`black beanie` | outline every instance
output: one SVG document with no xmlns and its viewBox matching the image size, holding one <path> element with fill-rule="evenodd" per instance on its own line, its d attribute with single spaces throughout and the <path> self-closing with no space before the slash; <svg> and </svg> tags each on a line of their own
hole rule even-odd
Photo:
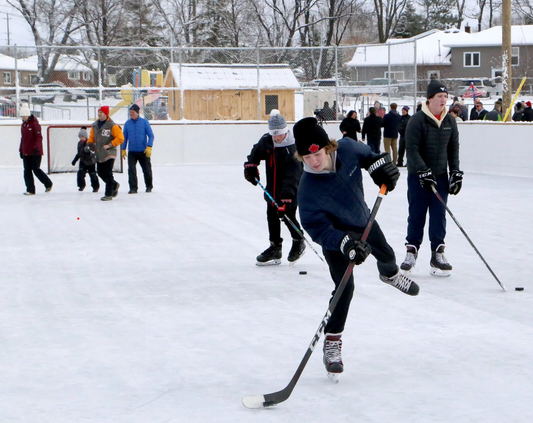
<svg viewBox="0 0 533 423">
<path fill-rule="evenodd" d="M 444 84 L 437 80 L 432 80 L 429 84 L 427 88 L 427 99 L 429 99 L 436 95 L 436 94 L 444 92 L 444 93 L 448 93 L 446 86 Z"/>
<path fill-rule="evenodd" d="M 295 124 L 293 128 L 293 133 L 298 154 L 302 157 L 309 154 L 315 153 L 324 147 L 330 144 L 330 140 L 328 135 L 324 129 L 319 125 L 317 119 L 312 117 L 302 119 Z"/>
<path fill-rule="evenodd" d="M 130 108 L 130 110 L 132 110 L 138 113 L 140 112 L 140 109 L 138 105 L 137 104 L 133 104 Z"/>
</svg>

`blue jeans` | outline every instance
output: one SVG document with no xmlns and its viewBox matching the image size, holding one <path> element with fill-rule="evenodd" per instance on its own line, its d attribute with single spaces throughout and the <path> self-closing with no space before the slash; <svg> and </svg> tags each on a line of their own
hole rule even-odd
<svg viewBox="0 0 533 423">
<path fill-rule="evenodd" d="M 407 180 L 408 186 L 407 194 L 409 207 L 408 226 L 407 231 L 406 244 L 414 245 L 418 250 L 422 242 L 427 213 L 429 209 L 429 237 L 432 251 L 435 251 L 440 244 L 444 244 L 444 240 L 446 233 L 446 210 L 437 197 L 433 192 L 429 192 L 422 188 L 417 174 L 408 174 Z M 448 192 L 448 175 L 445 174 L 437 178 L 437 191 L 445 202 L 447 202 Z"/>
</svg>

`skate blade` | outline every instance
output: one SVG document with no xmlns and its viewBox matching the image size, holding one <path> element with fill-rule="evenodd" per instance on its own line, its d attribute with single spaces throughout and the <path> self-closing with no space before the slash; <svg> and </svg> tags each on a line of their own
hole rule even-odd
<svg viewBox="0 0 533 423">
<path fill-rule="evenodd" d="M 256 265 L 259 266 L 264 266 L 279 265 L 281 264 L 281 260 L 279 259 L 274 259 L 276 260 L 272 260 L 265 262 L 256 262 Z"/>
<path fill-rule="evenodd" d="M 340 373 L 334 373 L 328 372 L 327 374 L 328 378 L 334 382 L 335 383 L 339 383 L 340 377 Z"/>
<path fill-rule="evenodd" d="M 438 277 L 448 277 L 451 275 L 451 271 L 447 270 L 442 270 L 438 268 L 432 267 L 431 266 L 430 275 Z"/>
<path fill-rule="evenodd" d="M 305 249 L 304 251 L 300 256 L 299 258 L 291 262 L 289 262 L 289 265 L 292 266 L 299 260 L 302 258 L 305 253 Z"/>
</svg>

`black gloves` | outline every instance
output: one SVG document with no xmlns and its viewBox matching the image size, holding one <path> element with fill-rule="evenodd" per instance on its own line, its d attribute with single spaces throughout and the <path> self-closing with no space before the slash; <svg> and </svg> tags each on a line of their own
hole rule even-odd
<svg viewBox="0 0 533 423">
<path fill-rule="evenodd" d="M 388 191 L 394 190 L 397 180 L 399 179 L 400 173 L 397 167 L 392 163 L 390 155 L 387 153 L 383 153 L 377 158 L 371 162 L 368 168 L 368 171 L 374 182 L 380 187 L 384 184 L 386 185 Z"/>
<path fill-rule="evenodd" d="M 433 185 L 437 189 L 437 182 L 430 168 L 427 169 L 422 171 L 422 170 L 417 171 L 417 172 L 421 186 L 426 190 L 430 192 L 433 192 L 432 187 Z"/>
<path fill-rule="evenodd" d="M 23 159 L 23 155 L 21 151 L 19 151 L 20 157 L 22 159 Z"/>
<path fill-rule="evenodd" d="M 462 187 L 463 174 L 465 174 L 461 171 L 459 170 L 452 170 L 450 173 L 449 182 L 449 186 L 448 190 L 449 194 L 453 195 L 457 195 L 460 191 Z"/>
<path fill-rule="evenodd" d="M 293 207 L 293 204 L 292 199 L 282 199 L 278 204 L 279 207 L 277 209 L 279 218 L 282 219 L 284 218 L 286 213 L 290 213 Z"/>
<path fill-rule="evenodd" d="M 77 161 L 78 160 L 74 159 L 71 164 L 73 165 L 71 166 L 75 166 Z"/>
<path fill-rule="evenodd" d="M 249 162 L 245 162 L 244 165 L 244 176 L 246 180 L 255 186 L 257 185 L 257 183 L 256 179 L 258 180 L 260 179 L 259 174 L 258 168 L 257 167 L 258 165 L 254 163 Z"/>
<path fill-rule="evenodd" d="M 351 235 L 347 234 L 343 239 L 340 246 L 340 250 L 348 257 L 348 259 L 358 265 L 362 264 L 371 252 L 371 248 L 369 244 L 363 241 L 359 241 L 353 238 Z"/>
</svg>

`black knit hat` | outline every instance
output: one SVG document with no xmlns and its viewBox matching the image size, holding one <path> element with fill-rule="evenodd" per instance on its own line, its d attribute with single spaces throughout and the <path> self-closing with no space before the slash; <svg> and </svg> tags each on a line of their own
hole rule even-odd
<svg viewBox="0 0 533 423">
<path fill-rule="evenodd" d="M 317 119 L 313 117 L 309 117 L 307 118 L 303 118 L 294 125 L 293 130 L 297 151 L 300 156 L 304 156 L 310 154 L 315 153 L 324 147 L 330 144 L 330 140 L 328 135 L 324 129 L 319 125 Z"/>
<path fill-rule="evenodd" d="M 446 86 L 444 84 L 437 80 L 432 80 L 429 84 L 427 88 L 427 99 L 429 99 L 439 93 L 448 93 Z"/>
<path fill-rule="evenodd" d="M 132 110 L 136 112 L 137 113 L 141 112 L 140 111 L 140 107 L 136 104 L 133 104 L 130 108 L 130 110 Z"/>
</svg>

